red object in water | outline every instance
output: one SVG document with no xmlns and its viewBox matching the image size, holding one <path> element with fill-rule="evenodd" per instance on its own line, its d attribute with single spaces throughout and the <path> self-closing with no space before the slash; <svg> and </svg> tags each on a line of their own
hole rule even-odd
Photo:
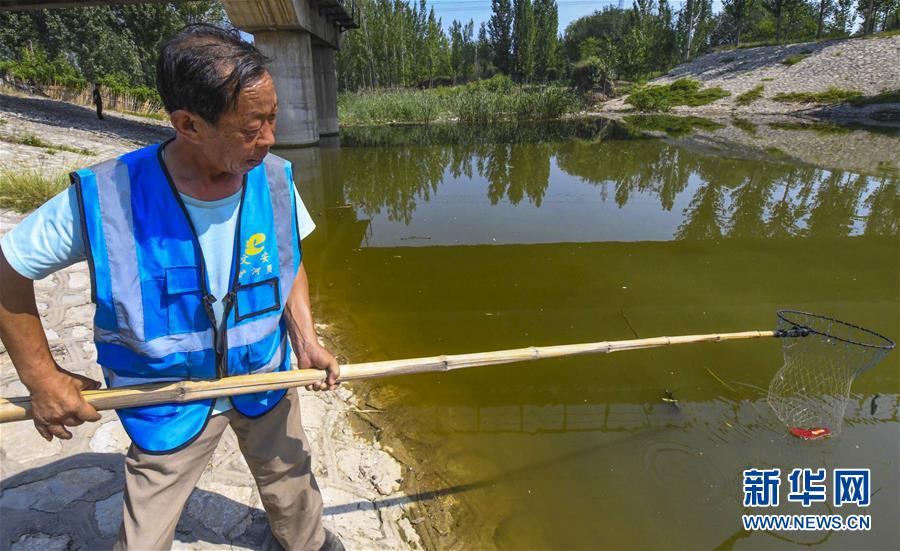
<svg viewBox="0 0 900 551">
<path fill-rule="evenodd" d="M 806 440 L 813 440 L 827 437 L 831 435 L 831 431 L 827 427 L 809 429 L 794 427 L 789 429 L 791 434 L 799 438 Z"/>
</svg>

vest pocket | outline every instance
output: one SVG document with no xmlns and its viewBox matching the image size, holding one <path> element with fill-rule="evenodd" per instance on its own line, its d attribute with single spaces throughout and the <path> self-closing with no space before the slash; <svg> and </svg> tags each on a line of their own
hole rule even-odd
<svg viewBox="0 0 900 551">
<path fill-rule="evenodd" d="M 210 325 L 203 307 L 199 268 L 195 266 L 177 266 L 165 268 L 165 279 L 166 293 L 164 301 L 168 320 L 169 334 L 195 332 Z"/>
<path fill-rule="evenodd" d="M 236 289 L 235 318 L 236 323 L 246 319 L 266 313 L 280 310 L 281 304 L 279 281 L 277 277 L 268 279 L 245 285 L 238 285 Z"/>
</svg>

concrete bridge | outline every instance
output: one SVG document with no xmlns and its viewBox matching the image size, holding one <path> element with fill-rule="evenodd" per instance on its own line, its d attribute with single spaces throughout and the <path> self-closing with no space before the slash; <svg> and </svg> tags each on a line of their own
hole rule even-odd
<svg viewBox="0 0 900 551">
<path fill-rule="evenodd" d="M 318 143 L 321 136 L 336 135 L 339 129 L 337 111 L 337 87 L 335 54 L 340 47 L 342 32 L 358 27 L 354 0 L 222 0 L 229 19 L 234 26 L 254 36 L 256 46 L 271 59 L 270 72 L 274 80 L 279 99 L 279 121 L 277 129 L 278 145 L 284 147 L 299 147 Z M 0 10 L 20 10 L 118 4 L 148 3 L 161 0 L 0 0 Z"/>
</svg>

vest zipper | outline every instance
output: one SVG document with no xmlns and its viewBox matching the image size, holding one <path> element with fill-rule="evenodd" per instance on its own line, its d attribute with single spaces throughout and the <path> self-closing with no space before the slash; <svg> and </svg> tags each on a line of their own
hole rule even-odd
<svg viewBox="0 0 900 551">
<path fill-rule="evenodd" d="M 214 339 L 217 363 L 217 377 L 222 378 L 228 376 L 228 366 L 227 357 L 229 345 L 228 340 L 227 321 L 236 298 L 236 291 L 231 291 L 223 297 L 223 323 L 217 329 L 214 335 Z"/>
<path fill-rule="evenodd" d="M 220 352 L 220 324 L 217 323 L 213 307 L 216 297 L 208 293 L 203 296 L 203 301 L 204 309 L 213 328 L 213 348 L 215 352 L 215 360 L 216 378 L 224 377 L 227 370 L 227 362 L 223 360 L 223 356 Z"/>
<path fill-rule="evenodd" d="M 176 138 L 171 138 L 157 148 L 157 159 L 175 199 L 180 207 L 192 233 L 195 249 L 199 257 L 200 280 L 204 294 L 202 298 L 204 309 L 213 329 L 213 348 L 215 352 L 215 364 L 217 379 L 227 376 L 228 359 L 227 352 L 227 320 L 236 295 L 232 289 L 223 299 L 224 312 L 221 325 L 217 323 L 213 307 L 216 297 L 210 293 L 207 277 L 207 270 L 204 256 L 197 232 L 189 213 L 179 193 L 162 155 L 163 148 Z M 238 219 L 235 230 L 235 241 L 234 248 L 236 252 L 240 241 L 241 221 L 247 178 L 246 173 L 243 178 L 241 196 L 238 215 Z M 239 258 L 234 258 L 233 263 L 233 273 L 229 288 L 234 288 Z"/>
</svg>

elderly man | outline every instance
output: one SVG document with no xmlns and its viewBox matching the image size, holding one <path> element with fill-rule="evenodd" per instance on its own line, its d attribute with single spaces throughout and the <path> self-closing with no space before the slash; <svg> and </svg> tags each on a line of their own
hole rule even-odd
<svg viewBox="0 0 900 551">
<path fill-rule="evenodd" d="M 236 35 L 208 25 L 194 25 L 164 43 L 157 66 L 158 89 L 176 133 L 175 138 L 71 174 L 72 187 L 49 201 L 1 239 L 0 336 L 32 400 L 35 427 L 46 440 L 72 438 L 67 428 L 101 418 L 79 393 L 100 384 L 62 369 L 52 358 L 36 309 L 32 281 L 86 258 L 91 270 L 95 344 L 107 385 L 116 386 L 289 370 L 291 349 L 302 366 L 328 370 L 326 381 L 306 387 L 311 390 L 334 390 L 339 374 L 337 361 L 317 341 L 309 304 L 307 277 L 302 265 L 300 241 L 315 228 L 294 187 L 291 163 L 268 153 L 273 143 L 278 98 L 263 55 Z M 344 549 L 339 540 L 322 527 L 322 500 L 312 473 L 308 441 L 301 426 L 297 392 L 280 390 L 184 404 L 167 404 L 118 410 L 118 415 L 132 442 L 125 461 L 124 521 L 115 547 L 145 550 L 171 547 L 179 515 L 227 426 L 231 425 L 257 484 L 275 538 L 285 549 Z"/>
</svg>

